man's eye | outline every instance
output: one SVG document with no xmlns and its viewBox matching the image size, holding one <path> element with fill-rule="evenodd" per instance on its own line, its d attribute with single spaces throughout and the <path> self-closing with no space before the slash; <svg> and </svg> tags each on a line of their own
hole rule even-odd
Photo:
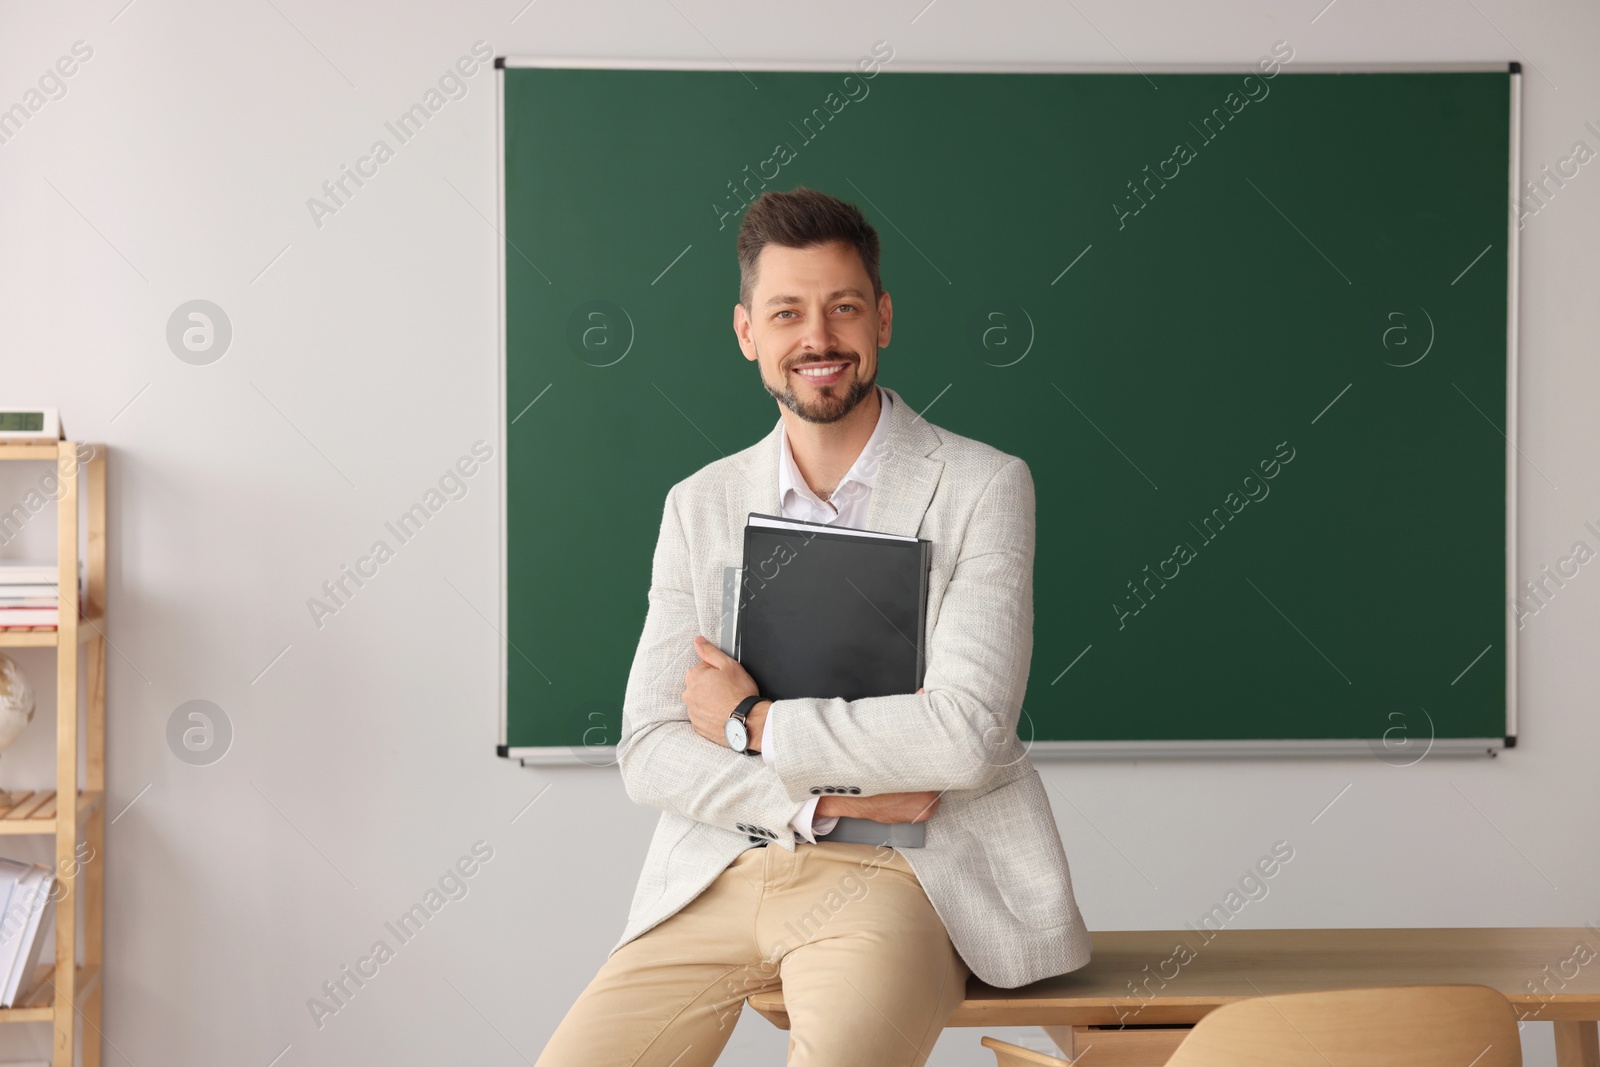
<svg viewBox="0 0 1600 1067">
<path fill-rule="evenodd" d="M 837 306 L 840 308 L 845 309 L 856 310 L 856 305 L 847 303 Z"/>
<path fill-rule="evenodd" d="M 775 313 L 774 318 L 780 317 L 786 315 L 795 314 L 791 311 L 787 310 L 783 310 Z"/>
</svg>

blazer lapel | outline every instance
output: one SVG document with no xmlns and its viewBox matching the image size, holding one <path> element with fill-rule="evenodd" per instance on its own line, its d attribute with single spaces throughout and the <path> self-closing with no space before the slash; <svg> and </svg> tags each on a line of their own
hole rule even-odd
<svg viewBox="0 0 1600 1067">
<path fill-rule="evenodd" d="M 899 394 L 885 387 L 892 400 L 885 452 L 874 482 L 865 525 L 870 530 L 916 537 L 940 478 L 944 461 L 928 457 L 940 444 L 939 437 Z"/>
<path fill-rule="evenodd" d="M 777 466 L 780 454 L 778 434 L 782 431 L 780 423 L 760 441 L 744 452 L 735 468 L 735 475 L 725 481 L 727 509 L 726 531 L 734 546 L 742 546 L 744 529 L 751 512 L 776 516 L 782 514 L 777 485 Z"/>
</svg>

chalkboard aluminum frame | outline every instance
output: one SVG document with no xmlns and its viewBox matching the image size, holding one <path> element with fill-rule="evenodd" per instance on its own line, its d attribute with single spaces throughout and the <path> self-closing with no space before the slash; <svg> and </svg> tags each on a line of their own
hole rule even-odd
<svg viewBox="0 0 1600 1067">
<path fill-rule="evenodd" d="M 738 70 L 845 73 L 855 70 L 854 62 L 757 60 L 733 61 L 504 56 L 495 58 L 495 122 L 498 243 L 498 369 L 496 401 L 501 455 L 506 456 L 507 427 L 505 396 L 507 350 L 504 71 L 508 68 L 719 71 Z M 1029 758 L 1106 758 L 1110 759 L 1375 756 L 1392 763 L 1403 753 L 1386 749 L 1379 739 L 1329 739 L 1325 740 L 1181 741 L 1046 741 L 1029 745 Z M 509 618 L 507 523 L 508 462 L 499 465 L 499 681 L 500 725 L 496 756 L 520 760 L 523 766 L 615 764 L 615 745 L 584 748 L 557 746 L 509 746 L 508 640 Z M 1506 524 L 1505 588 L 1507 605 L 1517 600 L 1518 325 L 1520 241 L 1515 199 L 1507 204 L 1507 241 Z M 1509 72 L 1509 191 L 1513 199 L 1521 188 L 1521 119 L 1522 75 L 1519 61 L 1496 62 L 1303 64 L 1280 68 L 1280 73 L 1408 73 Z M 1136 71 L 1120 64 L 913 62 L 897 61 L 893 70 L 911 73 L 1255 74 L 1255 65 L 1233 63 L 1152 65 Z M 1431 738 L 1424 755 L 1493 757 L 1518 743 L 1518 645 L 1514 614 L 1506 612 L 1506 730 L 1504 738 Z"/>
</svg>

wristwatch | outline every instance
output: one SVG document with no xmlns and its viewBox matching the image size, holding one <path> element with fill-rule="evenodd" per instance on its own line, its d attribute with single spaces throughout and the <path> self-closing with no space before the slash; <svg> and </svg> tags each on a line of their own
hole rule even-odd
<svg viewBox="0 0 1600 1067">
<path fill-rule="evenodd" d="M 746 723 L 747 716 L 754 705 L 766 699 L 758 695 L 752 695 L 743 699 L 731 713 L 725 724 L 725 737 L 730 748 L 747 755 L 759 755 L 759 750 L 748 749 L 749 733 Z"/>
</svg>

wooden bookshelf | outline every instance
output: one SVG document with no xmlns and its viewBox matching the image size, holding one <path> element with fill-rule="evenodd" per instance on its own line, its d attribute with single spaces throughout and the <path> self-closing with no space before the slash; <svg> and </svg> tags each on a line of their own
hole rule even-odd
<svg viewBox="0 0 1600 1067">
<path fill-rule="evenodd" d="M 13 834 L 56 834 L 57 793 L 53 790 L 34 793 L 17 793 L 13 798 L 16 802 L 9 808 L 0 802 L 0 835 Z M 77 818 L 81 825 L 96 811 L 103 800 L 103 793 L 79 791 Z"/>
<path fill-rule="evenodd" d="M 59 647 L 59 635 L 56 627 L 33 627 L 31 628 L 0 628 L 0 647 Z M 80 618 L 78 642 L 81 644 L 98 635 L 101 621 L 97 619 Z"/>
<path fill-rule="evenodd" d="M 105 804 L 105 670 L 106 446 L 63 441 L 0 446 L 0 459 L 55 463 L 57 476 L 59 626 L 54 628 L 0 629 L 0 647 L 54 647 L 57 661 L 56 789 L 16 793 L 9 806 L 0 805 L 0 834 L 41 834 L 55 837 L 55 960 L 42 965 L 24 982 L 14 1007 L 0 1009 L 0 1022 L 50 1022 L 53 1028 L 52 1067 L 101 1067 L 101 1050 Z M 82 604 L 79 595 L 79 518 L 86 520 L 87 536 Z M 80 1055 L 75 1025 L 77 1015 L 84 1021 Z M 79 729 L 79 693 L 85 706 L 85 728 Z M 81 752 L 87 769 L 81 779 L 77 768 Z M 78 851 L 80 841 L 89 847 L 84 859 Z M 76 798 L 76 803 L 60 804 L 61 797 Z M 84 917 L 77 917 L 80 893 Z"/>
</svg>

